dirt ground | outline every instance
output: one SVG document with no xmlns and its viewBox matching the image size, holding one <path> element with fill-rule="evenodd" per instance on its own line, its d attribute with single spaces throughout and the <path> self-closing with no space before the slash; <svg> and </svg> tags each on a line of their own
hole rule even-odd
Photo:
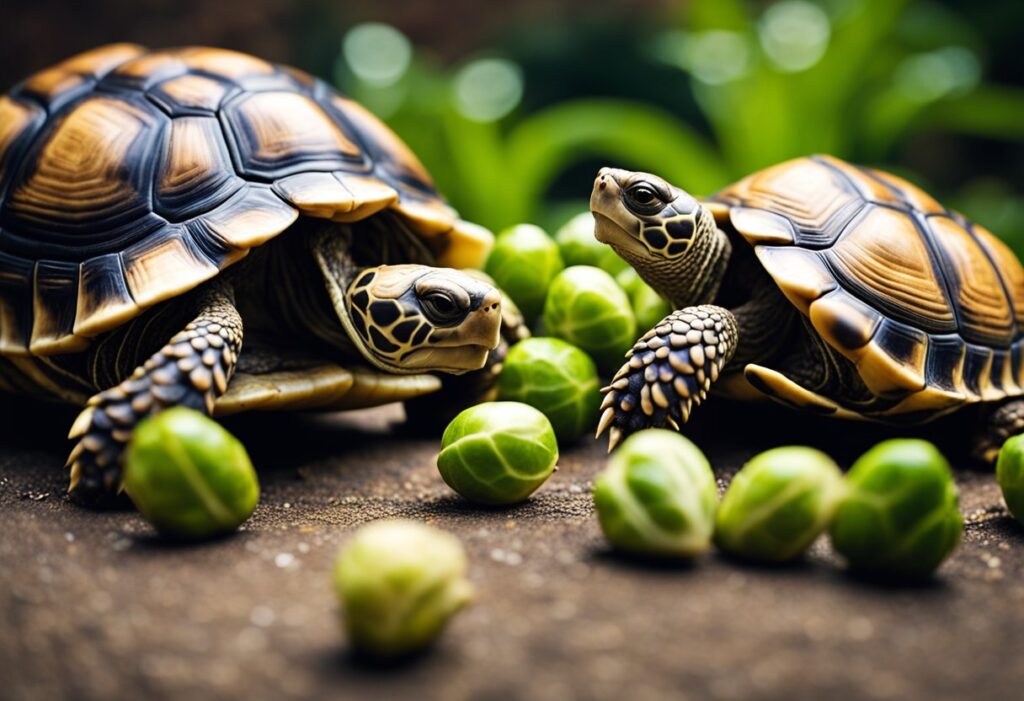
<svg viewBox="0 0 1024 701">
<path fill-rule="evenodd" d="M 397 408 L 330 416 L 271 415 L 240 417 L 227 425 L 248 444 L 262 481 L 262 502 L 241 534 L 211 543 L 184 546 L 165 543 L 133 512 L 90 512 L 63 497 L 64 434 L 73 415 L 47 408 L 5 406 L 0 423 L 0 699 L 297 699 L 302 698 L 543 699 L 1019 699 L 1024 685 L 1024 530 L 1006 515 L 991 473 L 958 470 L 962 508 L 968 521 L 963 545 L 928 586 L 888 587 L 852 579 L 821 539 L 805 562 L 791 567 L 761 568 L 738 564 L 713 553 L 691 566 L 665 566 L 619 558 L 605 548 L 588 497 L 593 477 L 604 463 L 603 448 L 588 439 L 563 453 L 558 473 L 527 504 L 504 510 L 473 509 L 451 496 L 434 467 L 437 438 L 413 435 Z M 400 666 L 374 667 L 352 657 L 339 631 L 330 580 L 333 556 L 355 527 L 370 520 L 399 515 L 428 521 L 457 533 L 468 549 L 478 597 L 431 651 Z M 699 412 L 687 431 L 706 450 L 723 482 L 757 450 L 785 443 L 810 443 L 828 449 L 846 467 L 864 449 L 891 432 L 872 426 L 817 420 L 779 410 L 710 403 Z M 970 432 L 965 421 L 949 421 L 929 432 L 955 454 Z"/>
</svg>

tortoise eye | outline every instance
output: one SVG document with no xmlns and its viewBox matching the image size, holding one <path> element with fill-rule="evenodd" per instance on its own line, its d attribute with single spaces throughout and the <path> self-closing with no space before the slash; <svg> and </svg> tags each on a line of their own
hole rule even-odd
<svg viewBox="0 0 1024 701">
<path fill-rule="evenodd" d="M 661 198 L 656 190 L 647 183 L 642 182 L 633 185 L 625 191 L 626 197 L 629 204 L 638 209 L 650 213 L 656 211 L 662 204 Z"/>
<path fill-rule="evenodd" d="M 440 292 L 433 292 L 423 297 L 421 301 L 425 312 L 429 320 L 436 324 L 447 324 L 458 320 L 462 316 L 462 311 L 458 304 L 447 294 Z"/>
</svg>

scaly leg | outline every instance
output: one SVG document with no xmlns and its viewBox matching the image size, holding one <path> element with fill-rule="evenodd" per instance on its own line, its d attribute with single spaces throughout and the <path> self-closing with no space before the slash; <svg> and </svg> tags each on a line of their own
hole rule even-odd
<svg viewBox="0 0 1024 701">
<path fill-rule="evenodd" d="M 597 436 L 609 431 L 609 452 L 624 437 L 643 428 L 670 426 L 676 430 L 687 421 L 694 404 L 699 404 L 735 353 L 738 338 L 736 318 L 729 310 L 714 304 L 683 308 L 669 315 L 643 336 L 627 354 L 628 361 L 614 376 L 610 385 L 602 390 L 605 394 Z"/>
<path fill-rule="evenodd" d="M 122 453 L 136 425 L 144 418 L 172 406 L 185 406 L 210 414 L 217 397 L 225 393 L 242 346 L 242 320 L 235 307 L 233 291 L 227 285 L 217 284 L 200 293 L 200 311 L 196 318 L 121 383 L 93 396 L 72 426 L 69 438 L 79 440 L 67 461 L 71 471 L 69 490 L 86 500 L 112 494 L 120 488 Z"/>
</svg>

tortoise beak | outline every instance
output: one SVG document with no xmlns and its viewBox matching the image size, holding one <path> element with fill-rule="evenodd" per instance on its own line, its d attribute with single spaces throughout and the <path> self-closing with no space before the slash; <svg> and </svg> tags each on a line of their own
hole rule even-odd
<svg viewBox="0 0 1024 701">
<path fill-rule="evenodd" d="M 501 295 L 497 289 L 491 288 L 484 296 L 477 308 L 468 315 L 462 326 L 462 339 L 466 344 L 478 345 L 491 350 L 497 347 L 500 340 L 501 320 Z"/>
<path fill-rule="evenodd" d="M 601 169 L 595 179 L 590 201 L 590 210 L 595 213 L 606 213 L 612 210 L 620 199 L 620 186 L 616 176 L 624 173 L 624 171 L 605 167 Z"/>
</svg>

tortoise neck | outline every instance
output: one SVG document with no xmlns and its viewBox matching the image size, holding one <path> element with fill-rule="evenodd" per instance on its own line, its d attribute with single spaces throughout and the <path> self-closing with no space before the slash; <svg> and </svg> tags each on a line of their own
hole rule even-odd
<svg viewBox="0 0 1024 701">
<path fill-rule="evenodd" d="M 618 253 L 632 265 L 646 282 L 677 309 L 685 307 L 711 303 L 715 300 L 730 260 L 732 248 L 728 235 L 716 226 L 712 216 L 706 210 L 702 211 L 692 245 L 685 255 L 674 259 L 657 258 L 637 255 L 626 249 L 617 249 Z"/>
</svg>

